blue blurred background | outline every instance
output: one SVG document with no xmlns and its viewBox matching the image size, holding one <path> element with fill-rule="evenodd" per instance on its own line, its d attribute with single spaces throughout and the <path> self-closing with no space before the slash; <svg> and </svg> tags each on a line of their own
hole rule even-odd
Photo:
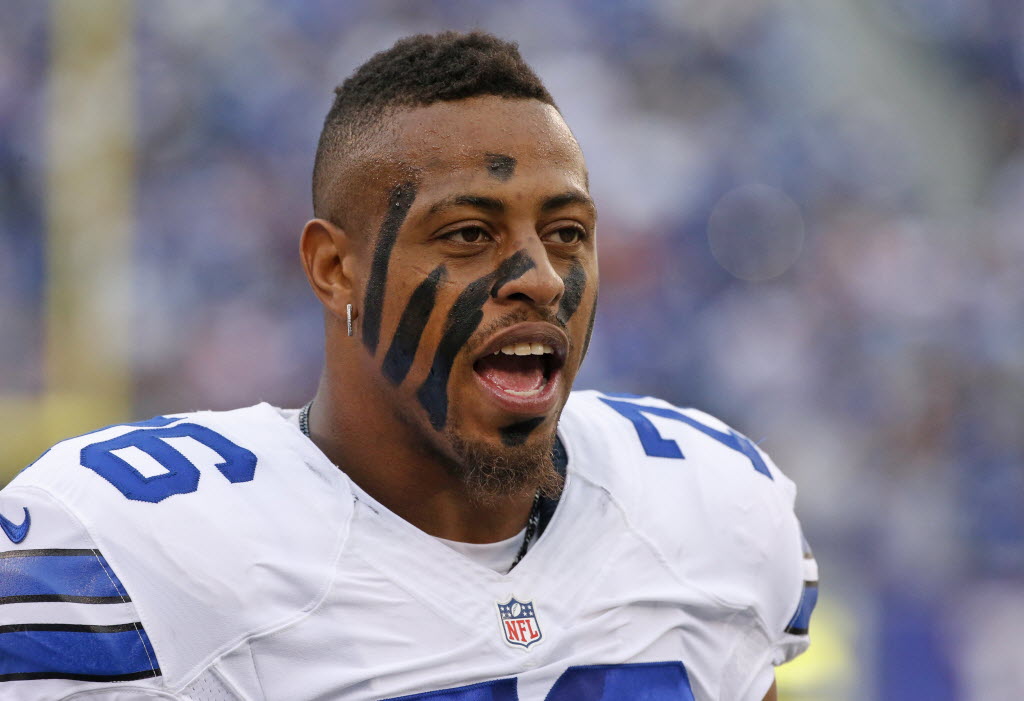
<svg viewBox="0 0 1024 701">
<path fill-rule="evenodd" d="M 514 40 L 545 81 L 584 148 L 600 213 L 601 303 L 593 344 L 577 386 L 652 394 L 717 414 L 760 442 L 800 487 L 798 510 L 822 567 L 822 598 L 812 626 L 812 652 L 779 671 L 782 700 L 1024 700 L 1024 6 L 1017 0 L 652 0 L 624 2 L 339 2 L 66 0 L 0 5 L 0 485 L 57 439 L 105 424 L 200 408 L 230 408 L 262 401 L 297 407 L 312 395 L 321 361 L 321 317 L 297 262 L 297 235 L 311 214 L 309 181 L 317 136 L 335 86 L 368 56 L 408 33 L 480 27 Z"/>
</svg>

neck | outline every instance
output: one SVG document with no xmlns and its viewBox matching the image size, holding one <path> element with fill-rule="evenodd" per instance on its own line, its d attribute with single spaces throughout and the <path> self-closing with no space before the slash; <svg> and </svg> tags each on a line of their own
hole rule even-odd
<svg viewBox="0 0 1024 701">
<path fill-rule="evenodd" d="M 310 438 L 325 455 L 362 489 L 392 512 L 428 534 L 450 540 L 475 543 L 497 542 L 511 537 L 523 529 L 531 512 L 535 491 L 531 486 L 512 496 L 497 498 L 483 503 L 471 494 L 449 466 L 454 458 L 444 455 L 439 447 L 425 442 L 419 429 L 383 410 L 379 403 L 346 401 L 345 397 L 373 396 L 372 389 L 335 391 L 340 385 L 325 372 L 309 411 Z"/>
</svg>

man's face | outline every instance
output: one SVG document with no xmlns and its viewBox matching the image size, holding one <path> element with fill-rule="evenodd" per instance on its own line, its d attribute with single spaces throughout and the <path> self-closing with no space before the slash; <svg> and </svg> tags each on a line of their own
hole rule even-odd
<svg viewBox="0 0 1024 701">
<path fill-rule="evenodd" d="M 394 402 L 396 415 L 425 434 L 429 443 L 457 462 L 487 454 L 509 462 L 550 451 L 557 421 L 589 341 L 597 297 L 596 219 L 581 151 L 556 109 L 537 101 L 482 97 L 401 111 L 389 118 L 391 123 L 363 177 L 366 196 L 379 203 L 363 228 L 369 233 L 356 252 L 355 304 L 359 312 L 359 334 L 367 363 L 362 370 L 379 374 L 382 401 Z"/>
</svg>

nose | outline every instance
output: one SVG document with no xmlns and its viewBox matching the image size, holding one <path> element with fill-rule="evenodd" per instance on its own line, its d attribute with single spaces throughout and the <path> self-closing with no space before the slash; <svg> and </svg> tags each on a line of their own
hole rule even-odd
<svg viewBox="0 0 1024 701">
<path fill-rule="evenodd" d="M 499 282 L 493 289 L 493 298 L 500 302 L 516 300 L 528 301 L 538 306 L 553 307 L 557 305 L 564 292 L 564 281 L 552 265 L 545 246 L 535 233 L 528 237 L 523 237 L 516 242 L 519 246 L 513 255 L 524 257 L 527 268 L 523 273 Z"/>
</svg>

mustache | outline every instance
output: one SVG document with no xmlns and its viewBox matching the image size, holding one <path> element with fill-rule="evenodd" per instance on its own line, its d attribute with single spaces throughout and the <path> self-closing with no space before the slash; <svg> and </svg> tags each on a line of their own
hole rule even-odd
<svg viewBox="0 0 1024 701">
<path fill-rule="evenodd" d="M 567 325 L 556 312 L 539 309 L 532 310 L 522 309 L 517 309 L 502 316 L 477 330 L 466 344 L 466 350 L 469 355 L 475 355 L 493 335 L 507 328 L 523 322 L 542 322 L 549 323 L 563 330 L 569 338 L 569 352 L 571 352 L 574 344 L 571 336 L 568 332 Z"/>
</svg>

